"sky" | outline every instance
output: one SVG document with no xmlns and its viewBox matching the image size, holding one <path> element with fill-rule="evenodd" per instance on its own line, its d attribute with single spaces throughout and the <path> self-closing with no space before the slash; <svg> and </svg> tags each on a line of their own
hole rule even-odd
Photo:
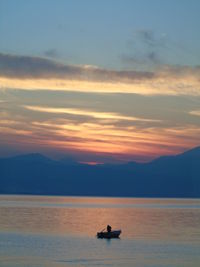
<svg viewBox="0 0 200 267">
<path fill-rule="evenodd" d="M 92 164 L 99 163 L 122 163 L 132 161 L 146 162 L 163 155 L 172 155 L 200 145 L 200 30 L 200 1 L 196 0 L 103 0 L 99 1 L 95 0 L 0 0 L 0 157 L 36 152 L 55 158 L 64 158 Z"/>
</svg>

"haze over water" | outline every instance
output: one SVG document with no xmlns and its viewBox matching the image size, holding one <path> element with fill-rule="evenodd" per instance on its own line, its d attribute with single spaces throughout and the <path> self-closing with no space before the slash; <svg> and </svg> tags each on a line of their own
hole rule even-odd
<svg viewBox="0 0 200 267">
<path fill-rule="evenodd" d="M 181 267 L 185 266 L 198 267 L 200 263 L 200 199 L 165 199 L 107 198 L 67 197 L 33 196 L 9 196 L 1 195 L 0 200 L 0 267 L 23 266 L 50 266 L 54 267 L 67 266 L 131 266 L 140 267 L 145 266 L 160 267 L 168 266 Z M 122 234 L 119 240 L 100 240 L 96 238 L 96 232 L 102 230 L 107 224 L 111 224 L 114 229 L 122 229 Z"/>
</svg>

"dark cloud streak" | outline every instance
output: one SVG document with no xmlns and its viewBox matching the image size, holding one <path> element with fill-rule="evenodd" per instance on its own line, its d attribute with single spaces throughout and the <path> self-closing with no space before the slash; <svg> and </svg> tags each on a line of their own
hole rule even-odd
<svg viewBox="0 0 200 267">
<path fill-rule="evenodd" d="M 49 49 L 45 51 L 44 50 L 44 55 L 51 58 L 59 58 L 59 54 L 57 50 L 54 48 L 50 49 Z"/>
<path fill-rule="evenodd" d="M 132 52 L 123 54 L 120 58 L 121 58 L 122 63 L 129 64 L 143 65 L 147 64 L 154 65 L 158 65 L 164 63 L 162 56 L 163 49 L 167 49 L 168 45 L 167 44 L 168 41 L 165 35 L 160 35 L 156 34 L 153 30 L 147 29 L 141 29 L 143 30 L 138 30 L 133 34 L 132 39 L 128 42 Z"/>
<path fill-rule="evenodd" d="M 103 69 L 98 68 L 90 66 L 79 66 L 67 65 L 48 59 L 40 57 L 24 56 L 13 55 L 0 53 L 0 76 L 3 77 L 26 79 L 30 78 L 39 79 L 47 78 L 51 79 L 56 78 L 64 78 L 81 80 L 102 81 L 117 81 L 129 81 L 151 79 L 154 77 L 154 73 L 150 72 L 128 71 L 119 71 Z"/>
</svg>

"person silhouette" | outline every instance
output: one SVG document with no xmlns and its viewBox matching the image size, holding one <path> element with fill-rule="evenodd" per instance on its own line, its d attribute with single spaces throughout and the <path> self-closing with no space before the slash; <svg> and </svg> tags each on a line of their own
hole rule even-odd
<svg viewBox="0 0 200 267">
<path fill-rule="evenodd" d="M 107 225 L 107 232 L 111 232 L 112 227 L 109 225 Z"/>
</svg>

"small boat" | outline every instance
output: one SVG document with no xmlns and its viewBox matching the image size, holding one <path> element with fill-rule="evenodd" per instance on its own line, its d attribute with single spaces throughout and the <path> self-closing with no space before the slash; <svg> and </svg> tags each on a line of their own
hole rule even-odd
<svg viewBox="0 0 200 267">
<path fill-rule="evenodd" d="M 97 232 L 97 237 L 100 238 L 108 238 L 106 239 L 115 238 L 119 238 L 120 233 L 121 235 L 121 230 L 113 230 L 115 231 L 107 232 Z"/>
</svg>

